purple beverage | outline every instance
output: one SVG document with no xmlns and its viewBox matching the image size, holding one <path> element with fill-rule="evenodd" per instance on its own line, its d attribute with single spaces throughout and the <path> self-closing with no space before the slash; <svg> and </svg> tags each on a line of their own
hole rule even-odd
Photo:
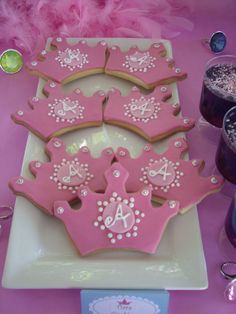
<svg viewBox="0 0 236 314">
<path fill-rule="evenodd" d="M 222 133 L 221 136 L 216 155 L 216 165 L 218 169 L 225 178 L 232 183 L 236 184 L 236 107 L 232 107 L 226 114 L 223 121 Z"/>
<path fill-rule="evenodd" d="M 212 59 L 208 62 L 204 77 L 200 103 L 200 111 L 203 117 L 211 124 L 217 127 L 222 127 L 223 119 L 226 112 L 231 108 L 236 105 L 236 56 L 220 56 Z"/>
<path fill-rule="evenodd" d="M 236 248 L 236 194 L 232 201 L 226 217 L 225 224 L 225 231 L 228 238 L 232 245 Z M 236 256 L 236 250 L 235 252 L 235 258 Z"/>
</svg>

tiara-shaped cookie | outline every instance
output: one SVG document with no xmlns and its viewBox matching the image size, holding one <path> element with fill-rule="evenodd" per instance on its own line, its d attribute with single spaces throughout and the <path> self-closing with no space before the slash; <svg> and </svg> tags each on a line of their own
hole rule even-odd
<svg viewBox="0 0 236 314">
<path fill-rule="evenodd" d="M 63 38 L 58 37 L 58 38 L 52 40 L 51 47 L 55 49 L 49 51 L 43 50 L 39 55 L 37 59 L 27 63 L 27 67 L 30 73 L 41 77 L 47 80 L 52 80 L 64 84 L 76 79 L 93 74 L 105 72 L 104 70 L 106 59 L 106 53 L 107 45 L 105 41 L 101 41 L 92 47 L 88 45 L 86 40 L 80 40 L 77 44 L 71 45 Z"/>
<path fill-rule="evenodd" d="M 66 95 L 62 90 L 61 86 L 52 81 L 48 81 L 44 87 L 44 93 L 50 96 L 45 99 L 41 99 L 34 97 L 28 101 L 31 109 L 25 110 L 19 110 L 14 114 L 12 116 L 13 121 L 24 126 L 30 130 L 45 141 L 47 141 L 51 138 L 77 129 L 101 125 L 103 121 L 103 110 L 102 105 L 105 98 L 104 92 L 100 91 L 95 93 L 93 96 L 89 97 L 84 96 L 82 92 L 77 88 L 71 93 Z"/>
<path fill-rule="evenodd" d="M 109 48 L 109 57 L 105 69 L 105 73 L 123 78 L 132 81 L 134 84 L 139 85 L 147 89 L 151 89 L 158 85 L 169 84 L 176 81 L 185 79 L 188 75 L 176 66 L 175 68 L 175 63 L 173 59 L 165 56 L 166 54 L 166 49 L 162 43 L 153 43 L 148 50 L 141 50 L 136 46 L 131 47 L 128 51 L 121 51 L 119 47 L 115 45 Z"/>
<path fill-rule="evenodd" d="M 171 89 L 166 86 L 162 86 L 156 88 L 151 94 L 145 95 L 142 94 L 137 87 L 133 88 L 128 96 L 122 96 L 119 90 L 113 88 L 108 95 L 108 101 L 105 108 L 104 115 L 104 121 L 107 123 L 123 127 L 135 132 L 149 141 L 152 142 L 159 140 L 172 134 L 181 131 L 186 131 L 192 128 L 194 125 L 193 119 L 185 118 L 176 116 L 180 111 L 180 106 L 174 102 L 174 104 L 166 103 L 165 101 L 172 96 Z"/>
<path fill-rule="evenodd" d="M 53 138 L 46 144 L 46 153 L 50 156 L 50 161 L 44 163 L 40 161 L 32 161 L 29 166 L 32 173 L 35 177 L 32 181 L 21 176 L 13 178 L 9 183 L 9 187 L 13 190 L 14 193 L 25 197 L 33 203 L 47 212 L 52 213 L 54 200 L 65 200 L 70 202 L 76 199 L 77 190 L 81 187 L 88 186 L 94 191 L 104 191 L 107 183 L 102 175 L 110 165 L 114 157 L 114 153 L 112 148 L 107 148 L 102 151 L 100 158 L 93 158 L 90 153 L 88 147 L 84 146 L 75 154 L 71 155 L 66 151 L 66 146 L 61 139 Z"/>
<path fill-rule="evenodd" d="M 159 154 L 154 151 L 152 146 L 148 144 L 144 146 L 142 153 L 136 158 L 131 158 L 129 151 L 124 148 L 118 148 L 116 154 L 116 158 L 130 173 L 127 183 L 127 190 L 133 192 L 147 185 L 152 189 L 153 200 L 159 201 L 163 201 L 167 199 L 174 199 L 180 202 L 180 212 L 184 213 L 194 205 L 198 203 L 209 194 L 219 191 L 222 186 L 224 181 L 221 176 L 213 176 L 204 177 L 200 175 L 200 173 L 204 166 L 204 162 L 201 160 L 183 160 L 183 154 L 188 148 L 185 138 L 177 138 L 169 140 L 167 149 L 164 153 Z"/>
<path fill-rule="evenodd" d="M 70 236 L 82 256 L 101 249 L 127 249 L 140 251 L 148 253 L 155 253 L 157 247 L 160 241 L 165 228 L 170 218 L 176 215 L 178 211 L 178 202 L 174 201 L 167 201 L 162 207 L 156 208 L 151 205 L 151 191 L 150 187 L 145 187 L 135 193 L 127 193 L 125 186 L 128 176 L 128 172 L 123 166 L 118 163 L 113 163 L 109 169 L 104 173 L 107 181 L 107 187 L 104 194 L 92 192 L 88 187 L 78 189 L 78 197 L 81 201 L 81 206 L 79 210 L 72 209 L 68 203 L 64 201 L 56 201 L 54 207 L 54 215 L 63 221 Z"/>
</svg>

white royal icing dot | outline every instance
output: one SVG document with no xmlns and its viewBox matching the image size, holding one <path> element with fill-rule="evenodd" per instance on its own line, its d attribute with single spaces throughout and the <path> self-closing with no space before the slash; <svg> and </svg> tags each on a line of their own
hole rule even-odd
<svg viewBox="0 0 236 314">
<path fill-rule="evenodd" d="M 176 206 L 176 202 L 174 201 L 169 201 L 169 207 L 171 208 L 175 208 Z"/>
<path fill-rule="evenodd" d="M 113 172 L 113 176 L 117 178 L 120 177 L 120 171 L 118 170 L 114 170 Z"/>
<path fill-rule="evenodd" d="M 96 226 L 97 228 L 99 224 L 96 220 L 94 223 L 95 228 Z"/>
<path fill-rule="evenodd" d="M 105 226 L 103 225 L 101 225 L 100 228 L 101 230 L 105 230 Z"/>
<path fill-rule="evenodd" d="M 211 183 L 216 184 L 218 183 L 218 179 L 217 181 L 216 177 L 212 177 L 211 179 Z"/>
<path fill-rule="evenodd" d="M 113 197 L 117 197 L 118 196 L 117 192 L 113 192 L 112 195 Z"/>
<path fill-rule="evenodd" d="M 17 179 L 16 183 L 19 184 L 23 184 L 24 183 L 24 179 L 20 178 L 18 179 Z"/>
<path fill-rule="evenodd" d="M 17 112 L 19 116 L 23 116 L 24 114 L 24 112 L 20 110 Z"/>
<path fill-rule="evenodd" d="M 163 87 L 160 88 L 161 93 L 162 92 L 166 92 L 167 90 L 167 88 L 163 86 Z"/>
<path fill-rule="evenodd" d="M 131 237 L 131 233 L 127 232 L 129 233 L 126 233 L 126 237 L 128 238 Z"/>
<path fill-rule="evenodd" d="M 135 210 L 135 215 L 139 215 L 140 213 L 140 211 L 139 210 Z"/>
<path fill-rule="evenodd" d="M 133 232 L 132 236 L 133 234 L 133 237 L 137 237 L 138 233 L 137 235 L 137 232 Z"/>
<path fill-rule="evenodd" d="M 58 207 L 57 210 L 58 215 L 59 214 L 63 214 L 64 212 L 64 208 L 62 207 Z"/>
<path fill-rule="evenodd" d="M 42 50 L 41 53 L 42 55 L 46 55 L 47 51 L 46 50 Z"/>
<path fill-rule="evenodd" d="M 149 190 L 143 189 L 145 190 L 142 190 L 141 194 L 144 196 L 148 196 L 149 194 Z"/>
<path fill-rule="evenodd" d="M 112 241 L 109 241 L 113 244 L 117 242 L 116 241 L 113 237 L 113 239 L 110 240 Z"/>
<path fill-rule="evenodd" d="M 176 145 L 174 146 L 178 148 L 182 146 L 182 143 L 179 141 L 177 141 L 173 144 Z"/>
<path fill-rule="evenodd" d="M 120 240 L 124 237 L 120 234 L 118 234 L 117 237 L 118 240 Z"/>
<path fill-rule="evenodd" d="M 99 207 L 98 210 L 99 212 L 103 212 L 103 207 Z"/>
<path fill-rule="evenodd" d="M 110 239 L 114 236 L 113 235 L 112 233 L 108 233 L 107 237 L 108 235 L 108 239 L 109 237 Z"/>
<path fill-rule="evenodd" d="M 136 227 L 135 225 L 133 228 L 134 231 L 137 231 L 138 229 L 137 225 Z"/>
<path fill-rule="evenodd" d="M 35 66 L 39 63 L 36 61 L 32 61 L 31 64 L 33 66 Z"/>
<path fill-rule="evenodd" d="M 51 82 L 50 85 L 51 89 L 52 88 L 56 87 L 56 83 L 55 82 Z"/>
</svg>

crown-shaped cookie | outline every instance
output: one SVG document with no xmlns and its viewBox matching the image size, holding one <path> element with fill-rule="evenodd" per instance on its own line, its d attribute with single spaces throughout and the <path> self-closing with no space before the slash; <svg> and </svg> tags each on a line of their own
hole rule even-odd
<svg viewBox="0 0 236 314">
<path fill-rule="evenodd" d="M 51 45 L 54 49 L 50 51 L 43 50 L 39 55 L 37 59 L 27 63 L 27 67 L 30 72 L 47 80 L 49 79 L 60 83 L 65 84 L 76 79 L 93 74 L 105 72 L 104 70 L 106 59 L 106 53 L 107 45 L 105 41 L 98 42 L 94 48 L 88 45 L 86 40 L 80 40 L 76 45 L 71 45 L 63 38 L 58 37 L 58 38 L 52 40 Z"/>
<path fill-rule="evenodd" d="M 88 147 L 84 146 L 74 155 L 70 155 L 66 150 L 66 146 L 61 139 L 53 138 L 48 143 L 46 147 L 46 152 L 50 157 L 50 161 L 45 163 L 38 161 L 32 161 L 30 164 L 30 170 L 36 178 L 33 180 L 29 180 L 21 176 L 13 178 L 9 183 L 10 188 L 14 191 L 15 194 L 24 196 L 39 207 L 43 209 L 48 213 L 52 213 L 54 200 L 66 200 L 70 202 L 76 199 L 77 190 L 82 186 L 83 187 L 89 185 L 92 191 L 104 191 L 107 183 L 102 175 L 110 165 L 114 157 L 113 149 L 107 148 L 102 151 L 100 158 L 93 158 L 90 153 Z"/>
<path fill-rule="evenodd" d="M 14 114 L 12 115 L 12 119 L 17 123 L 23 125 L 45 141 L 48 141 L 50 138 L 61 135 L 67 132 L 82 128 L 101 125 L 103 121 L 103 110 L 102 105 L 106 95 L 102 91 L 96 92 L 92 97 L 86 97 L 78 88 L 71 93 L 66 95 L 63 91 L 60 85 L 56 84 L 55 82 L 49 81 L 44 85 L 44 93 L 50 96 L 45 99 L 41 99 L 34 97 L 28 102 L 31 109 L 25 110 L 19 110 Z"/>
<path fill-rule="evenodd" d="M 116 154 L 116 158 L 130 173 L 127 183 L 127 190 L 133 192 L 147 185 L 152 189 L 153 200 L 160 201 L 168 199 L 174 199 L 180 201 L 180 212 L 183 213 L 199 202 L 209 194 L 219 191 L 222 186 L 224 181 L 222 177 L 218 176 L 201 177 L 200 172 L 204 166 L 204 162 L 201 160 L 183 160 L 183 154 L 188 148 L 185 138 L 176 138 L 169 141 L 167 150 L 163 153 L 159 154 L 154 151 L 151 145 L 148 144 L 144 146 L 142 153 L 136 158 L 131 158 L 128 150 L 124 148 L 118 148 Z"/>
<path fill-rule="evenodd" d="M 120 77 L 131 81 L 147 89 L 150 89 L 158 85 L 169 84 L 178 80 L 181 80 L 186 78 L 188 75 L 179 68 L 175 66 L 174 60 L 165 56 L 166 54 L 166 49 L 162 43 L 153 43 L 148 50 L 139 50 L 137 46 L 133 46 L 127 51 L 121 51 L 119 47 L 115 45 L 109 48 L 109 57 L 104 71 L 108 74 Z"/>
<path fill-rule="evenodd" d="M 101 249 L 116 249 L 118 248 L 136 250 L 149 253 L 155 253 L 165 228 L 169 219 L 177 214 L 178 210 L 178 202 L 174 201 L 167 201 L 162 207 L 156 208 L 152 207 L 151 202 L 151 191 L 150 187 L 144 187 L 136 193 L 127 193 L 125 187 L 128 176 L 128 172 L 119 163 L 115 163 L 104 173 L 108 184 L 104 194 L 92 192 L 88 187 L 78 189 L 78 197 L 82 203 L 79 210 L 72 209 L 68 203 L 64 201 L 56 201 L 54 207 L 54 214 L 63 221 L 71 238 L 81 254 L 85 255 Z"/>
<path fill-rule="evenodd" d="M 108 95 L 108 101 L 105 108 L 104 117 L 104 121 L 107 123 L 121 126 L 137 133 L 149 141 L 153 142 L 163 138 L 179 131 L 186 131 L 190 129 L 194 126 L 194 122 L 192 119 L 179 117 L 175 116 L 180 112 L 180 105 L 167 103 L 165 101 L 172 96 L 171 89 L 166 86 L 162 86 L 156 88 L 153 92 L 147 95 L 142 94 L 137 87 L 133 88 L 128 96 L 122 96 L 119 90 L 113 88 Z"/>
</svg>

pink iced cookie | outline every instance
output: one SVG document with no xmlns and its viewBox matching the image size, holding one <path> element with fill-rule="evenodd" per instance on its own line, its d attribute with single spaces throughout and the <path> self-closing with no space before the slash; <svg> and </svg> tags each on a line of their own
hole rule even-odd
<svg viewBox="0 0 236 314">
<path fill-rule="evenodd" d="M 59 37 L 51 41 L 51 47 L 55 49 L 50 51 L 43 50 L 40 54 L 37 59 L 27 63 L 27 69 L 33 74 L 48 80 L 49 79 L 64 84 L 76 79 L 93 74 L 105 72 L 104 70 L 106 59 L 106 53 L 107 45 L 105 41 L 101 41 L 94 47 L 88 46 L 87 41 L 85 40 L 80 40 L 77 44 L 73 45 L 68 44 L 65 38 Z"/>
<path fill-rule="evenodd" d="M 151 189 L 148 187 L 144 187 L 137 192 L 130 194 L 126 192 L 125 186 L 128 176 L 128 172 L 119 163 L 115 163 L 104 173 L 108 184 L 104 194 L 94 193 L 87 187 L 78 189 L 78 197 L 82 202 L 80 210 L 73 210 L 68 203 L 64 201 L 55 202 L 54 207 L 54 214 L 63 221 L 71 238 L 81 254 L 85 255 L 101 249 L 128 249 L 140 251 L 148 253 L 155 253 L 157 247 L 160 241 L 165 228 L 170 218 L 177 214 L 179 206 L 178 202 L 174 201 L 167 201 L 162 207 L 154 208 L 151 204 Z"/>
<path fill-rule="evenodd" d="M 12 119 L 17 123 L 23 125 L 45 141 L 48 141 L 50 138 L 61 135 L 67 132 L 76 130 L 77 129 L 101 125 L 103 121 L 103 110 L 102 105 L 105 98 L 104 91 L 96 92 L 93 96 L 89 97 L 84 96 L 82 92 L 78 89 L 68 95 L 64 94 L 60 86 L 54 82 L 48 81 L 44 87 L 44 93 L 50 96 L 46 99 L 40 99 L 34 96 L 29 102 L 31 109 L 25 110 L 19 110 L 14 114 L 12 115 Z"/>
<path fill-rule="evenodd" d="M 140 156 L 136 158 L 131 158 L 128 150 L 124 148 L 119 148 L 116 153 L 116 159 L 131 173 L 127 182 L 127 190 L 131 192 L 140 189 L 147 185 L 152 189 L 153 200 L 160 201 L 168 199 L 177 199 L 180 203 L 180 212 L 183 213 L 199 202 L 208 195 L 220 190 L 224 181 L 222 177 L 218 176 L 214 176 L 204 177 L 200 176 L 200 172 L 204 166 L 204 162 L 201 160 L 183 160 L 182 155 L 188 148 L 187 144 L 184 138 L 170 139 L 168 148 L 164 153 L 159 154 L 154 151 L 151 145 L 147 144 L 144 148 Z"/>
<path fill-rule="evenodd" d="M 192 119 L 179 117 L 175 116 L 180 112 L 180 106 L 177 104 L 173 104 L 165 103 L 165 101 L 172 96 L 171 89 L 165 86 L 161 86 L 156 88 L 151 94 L 143 95 L 135 86 L 128 96 L 122 96 L 119 90 L 113 89 L 108 93 L 108 102 L 105 109 L 104 116 L 104 121 L 107 123 L 117 125 L 131 130 L 145 138 L 148 141 L 153 142 L 180 131 L 186 131 L 190 129 L 194 126 L 194 122 Z"/>
<path fill-rule="evenodd" d="M 82 185 L 82 187 L 89 186 L 94 191 L 104 191 L 107 183 L 102 175 L 110 165 L 114 157 L 114 152 L 110 147 L 103 150 L 99 158 L 93 158 L 90 153 L 88 147 L 82 147 L 76 154 L 72 155 L 68 154 L 66 150 L 66 146 L 61 139 L 53 138 L 48 143 L 46 147 L 46 152 L 50 157 L 51 161 L 43 163 L 39 161 L 32 161 L 30 164 L 30 170 L 36 178 L 33 180 L 29 180 L 22 177 L 14 177 L 9 183 L 10 188 L 14 191 L 15 194 L 24 196 L 37 206 L 43 209 L 48 213 L 52 213 L 54 200 L 65 200 L 70 202 L 76 199 L 77 191 Z"/>
<path fill-rule="evenodd" d="M 158 85 L 169 84 L 178 80 L 186 79 L 187 74 L 177 67 L 175 67 L 173 59 L 165 57 L 166 53 L 166 49 L 162 43 L 155 43 L 150 46 L 150 48 L 144 51 L 140 50 L 137 46 L 130 47 L 129 51 L 121 51 L 118 46 L 112 46 L 109 50 L 109 57 L 104 71 L 108 74 L 120 77 L 131 81 L 147 89 L 151 89 Z"/>
</svg>

